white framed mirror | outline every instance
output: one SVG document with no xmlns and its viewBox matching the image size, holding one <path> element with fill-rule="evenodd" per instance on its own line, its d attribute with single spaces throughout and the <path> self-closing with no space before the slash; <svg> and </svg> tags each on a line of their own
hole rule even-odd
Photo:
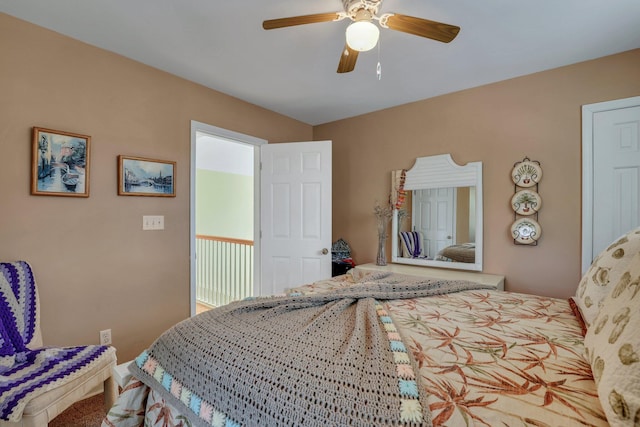
<svg viewBox="0 0 640 427">
<path fill-rule="evenodd" d="M 393 210 L 392 225 L 392 263 L 465 270 L 482 271 L 483 241 L 482 162 L 471 162 L 463 166 L 456 164 L 450 154 L 417 158 L 413 167 L 407 171 L 404 183 L 406 199 L 402 207 L 410 217 L 398 220 L 398 210 Z"/>
</svg>

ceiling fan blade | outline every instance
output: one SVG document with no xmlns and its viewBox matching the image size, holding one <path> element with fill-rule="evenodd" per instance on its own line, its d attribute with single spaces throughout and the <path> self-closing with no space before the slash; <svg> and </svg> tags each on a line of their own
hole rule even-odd
<svg viewBox="0 0 640 427">
<path fill-rule="evenodd" d="M 331 13 L 316 14 L 268 20 L 263 21 L 263 28 L 266 30 L 274 29 L 292 26 L 333 21 L 341 19 L 341 15 L 335 11 Z"/>
<path fill-rule="evenodd" d="M 350 48 L 349 46 L 345 44 L 345 48 L 343 49 L 337 71 L 339 73 L 345 73 L 350 72 L 354 70 L 357 58 L 359 52 Z"/>
<path fill-rule="evenodd" d="M 448 43 L 454 39 L 460 31 L 460 27 L 434 21 L 398 14 L 388 14 L 385 24 L 388 28 L 399 31 Z"/>
</svg>

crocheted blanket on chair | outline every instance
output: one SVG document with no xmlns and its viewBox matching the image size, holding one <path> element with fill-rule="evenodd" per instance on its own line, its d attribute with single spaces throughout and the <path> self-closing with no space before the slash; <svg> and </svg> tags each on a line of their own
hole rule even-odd
<svg viewBox="0 0 640 427">
<path fill-rule="evenodd" d="M 0 374 L 12 367 L 17 362 L 23 362 L 27 360 L 30 352 L 26 345 L 34 338 L 37 321 L 37 302 L 35 282 L 31 269 L 26 262 L 19 261 L 12 263 L 0 263 Z"/>
<path fill-rule="evenodd" d="M 424 390 L 417 382 L 416 364 L 380 300 L 412 298 L 486 287 L 475 283 L 460 281 L 444 281 L 376 272 L 376 276 L 367 276 L 365 283 L 323 294 L 285 296 L 239 301 L 204 313 L 179 323 L 167 331 L 129 367 L 134 375 L 182 410 L 194 426 L 216 425 L 235 426 L 327 426 L 340 425 L 363 426 L 431 426 L 431 420 Z"/>
<path fill-rule="evenodd" d="M 116 351 L 111 347 L 95 345 L 63 348 L 43 348 L 31 350 L 27 347 L 34 337 L 38 320 L 37 295 L 35 281 L 31 268 L 26 262 L 20 261 L 9 263 L 0 263 L 0 420 L 15 422 L 20 421 L 25 407 L 29 401 L 51 389 L 61 386 L 92 368 L 92 364 L 103 354 Z"/>
</svg>

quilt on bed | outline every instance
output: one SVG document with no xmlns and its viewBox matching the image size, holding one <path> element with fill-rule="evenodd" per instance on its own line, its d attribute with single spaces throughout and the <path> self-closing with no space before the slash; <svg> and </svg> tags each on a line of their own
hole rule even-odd
<svg viewBox="0 0 640 427">
<path fill-rule="evenodd" d="M 583 356 L 583 340 L 579 325 L 565 300 L 485 290 L 471 290 L 451 294 L 383 302 L 384 308 L 408 343 L 408 350 L 417 362 L 422 386 L 425 391 L 434 426 L 608 426 L 600 404 L 589 365 Z M 102 426 L 135 426 L 139 425 L 160 426 L 168 423 L 189 425 L 184 415 L 162 396 L 133 379 L 111 411 Z M 299 288 L 305 294 L 319 293 L 354 285 L 348 275 Z M 222 419 L 211 419 L 211 425 L 234 425 Z"/>
</svg>

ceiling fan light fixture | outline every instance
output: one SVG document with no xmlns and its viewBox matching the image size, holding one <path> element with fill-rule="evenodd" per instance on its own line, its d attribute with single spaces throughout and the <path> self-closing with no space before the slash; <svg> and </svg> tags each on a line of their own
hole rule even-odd
<svg viewBox="0 0 640 427">
<path fill-rule="evenodd" d="M 377 44 L 379 37 L 379 28 L 370 21 L 365 21 L 363 20 L 354 22 L 347 27 L 346 32 L 346 43 L 351 49 L 362 52 L 373 49 Z"/>
</svg>

